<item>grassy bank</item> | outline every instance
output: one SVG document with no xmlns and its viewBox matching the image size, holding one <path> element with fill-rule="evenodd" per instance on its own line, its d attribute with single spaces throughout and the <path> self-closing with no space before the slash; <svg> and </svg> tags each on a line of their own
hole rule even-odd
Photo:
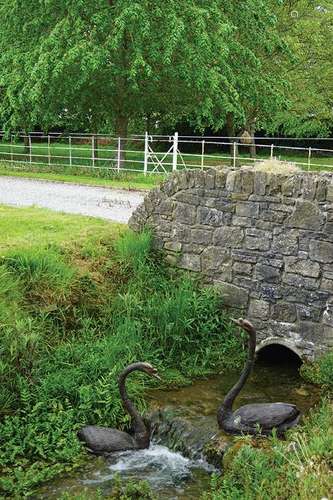
<svg viewBox="0 0 333 500">
<path fill-rule="evenodd" d="M 331 498 L 333 493 L 333 403 L 332 399 L 333 387 L 333 353 L 329 353 L 315 363 L 302 365 L 301 373 L 306 380 L 322 387 L 325 395 L 319 407 L 314 409 L 301 425 L 288 432 L 285 440 L 280 440 L 274 437 L 263 440 L 253 439 L 249 437 L 239 438 L 224 458 L 224 472 L 222 476 L 214 478 L 211 491 L 204 495 L 203 500 L 269 500 L 273 499 L 286 500 L 317 500 Z"/>
<path fill-rule="evenodd" d="M 232 334 L 230 325 L 222 310 L 220 299 L 212 289 L 201 289 L 198 283 L 185 274 L 175 273 L 164 267 L 158 254 L 151 252 L 150 234 L 134 235 L 118 225 L 83 217 L 54 214 L 44 210 L 7 208 L 2 207 L 0 213 L 1 254 L 0 259 L 0 323 L 2 334 L 0 342 L 1 357 L 0 368 L 0 495 L 21 498 L 32 493 L 40 483 L 80 464 L 85 458 L 85 453 L 76 436 L 77 428 L 87 423 L 127 428 L 128 420 L 122 409 L 116 384 L 117 374 L 127 364 L 136 360 L 145 360 L 158 367 L 165 385 L 183 383 L 189 378 L 241 363 L 242 352 L 238 338 Z M 152 382 L 141 375 L 134 375 L 128 387 L 140 408 L 144 408 L 144 389 Z"/>
</svg>

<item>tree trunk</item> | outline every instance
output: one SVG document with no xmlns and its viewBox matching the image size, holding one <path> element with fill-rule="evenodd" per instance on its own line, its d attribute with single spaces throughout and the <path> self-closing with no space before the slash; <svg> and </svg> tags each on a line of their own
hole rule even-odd
<svg viewBox="0 0 333 500">
<path fill-rule="evenodd" d="M 29 135 L 28 137 L 27 132 L 24 131 L 23 133 L 24 133 L 23 141 L 24 143 L 24 154 L 29 155 L 30 153 L 30 146 Z"/>
<path fill-rule="evenodd" d="M 94 161 L 97 159 L 98 159 L 98 136 L 94 135 L 92 135 L 92 154 Z"/>
<path fill-rule="evenodd" d="M 237 143 L 235 148 L 234 143 L 237 142 L 233 117 L 233 115 L 230 111 L 229 113 L 227 113 L 226 121 L 226 125 L 227 135 L 229 137 L 230 143 L 230 145 L 231 165 L 239 166 L 239 161 L 238 157 L 239 157 L 238 145 Z M 236 161 L 234 161 L 234 154 L 236 157 Z"/>
<path fill-rule="evenodd" d="M 255 134 L 255 123 L 252 123 L 249 128 L 249 130 L 251 137 L 250 154 L 251 158 L 256 158 L 256 153 Z"/>
<path fill-rule="evenodd" d="M 116 135 L 120 140 L 120 145 L 119 164 L 119 168 L 126 168 L 126 154 L 125 152 L 127 143 L 128 127 L 128 123 L 129 121 L 127 116 L 119 114 L 116 118 L 115 123 L 115 127 Z"/>
</svg>

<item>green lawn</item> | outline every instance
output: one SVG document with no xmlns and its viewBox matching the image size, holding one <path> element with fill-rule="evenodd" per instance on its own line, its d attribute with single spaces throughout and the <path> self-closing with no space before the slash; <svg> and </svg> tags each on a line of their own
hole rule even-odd
<svg viewBox="0 0 333 500">
<path fill-rule="evenodd" d="M 52 171 L 47 167 L 42 167 L 34 165 L 24 164 L 17 164 L 13 165 L 5 162 L 0 163 L 0 175 L 48 180 L 53 181 L 74 183 L 121 189 L 130 190 L 148 190 L 153 188 L 165 179 L 165 175 L 153 175 L 145 176 L 140 173 L 130 173 L 114 174 L 108 178 L 94 176 L 95 172 L 88 170 L 80 171 L 73 169 L 68 173 L 61 167 L 57 168 L 60 172 Z"/>
<path fill-rule="evenodd" d="M 103 238 L 109 238 L 111 234 L 116 235 L 120 234 L 125 226 L 121 224 L 116 223 L 97 218 L 64 214 L 45 209 L 33 208 L 19 208 L 0 205 L 0 252 L 4 253 L 8 250 L 23 248 L 35 247 L 44 248 L 53 244 L 68 244 L 72 242 L 79 243 L 88 240 L 99 240 Z"/>
</svg>

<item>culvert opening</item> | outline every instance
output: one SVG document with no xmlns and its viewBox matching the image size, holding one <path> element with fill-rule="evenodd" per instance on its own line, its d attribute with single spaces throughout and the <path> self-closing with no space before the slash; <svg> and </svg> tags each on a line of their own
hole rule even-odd
<svg viewBox="0 0 333 500">
<path fill-rule="evenodd" d="M 293 351 L 287 347 L 279 344 L 271 344 L 266 346 L 265 346 L 257 352 L 257 363 L 260 363 L 262 365 L 283 365 L 292 366 L 298 368 L 301 366 L 302 362 L 301 358 Z"/>
</svg>

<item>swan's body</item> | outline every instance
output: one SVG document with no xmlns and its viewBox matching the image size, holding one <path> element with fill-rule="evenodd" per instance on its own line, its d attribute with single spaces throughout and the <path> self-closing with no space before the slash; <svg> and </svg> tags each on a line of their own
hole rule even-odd
<svg viewBox="0 0 333 500">
<path fill-rule="evenodd" d="M 247 361 L 239 380 L 229 392 L 226 396 L 221 406 L 218 411 L 218 422 L 220 427 L 226 432 L 232 434 L 257 434 L 268 435 L 272 433 L 273 429 L 276 429 L 277 434 L 281 435 L 288 429 L 294 426 L 298 423 L 300 416 L 300 412 L 295 405 L 284 403 L 251 404 L 243 406 L 234 412 L 232 408 L 235 399 L 240 392 L 252 370 L 254 364 L 256 343 L 256 333 L 252 324 L 245 320 L 240 319 L 236 323 L 246 331 L 249 336 L 249 349 Z"/>
<path fill-rule="evenodd" d="M 147 363 L 135 363 L 128 366 L 121 374 L 119 378 L 119 389 L 124 408 L 132 418 L 133 426 L 133 435 L 116 429 L 97 426 L 84 426 L 78 433 L 79 439 L 85 442 L 90 452 L 97 454 L 101 454 L 122 451 L 148 448 L 150 443 L 150 430 L 127 395 L 125 384 L 127 376 L 132 372 L 136 370 L 142 371 L 158 379 L 157 370 Z"/>
</svg>

